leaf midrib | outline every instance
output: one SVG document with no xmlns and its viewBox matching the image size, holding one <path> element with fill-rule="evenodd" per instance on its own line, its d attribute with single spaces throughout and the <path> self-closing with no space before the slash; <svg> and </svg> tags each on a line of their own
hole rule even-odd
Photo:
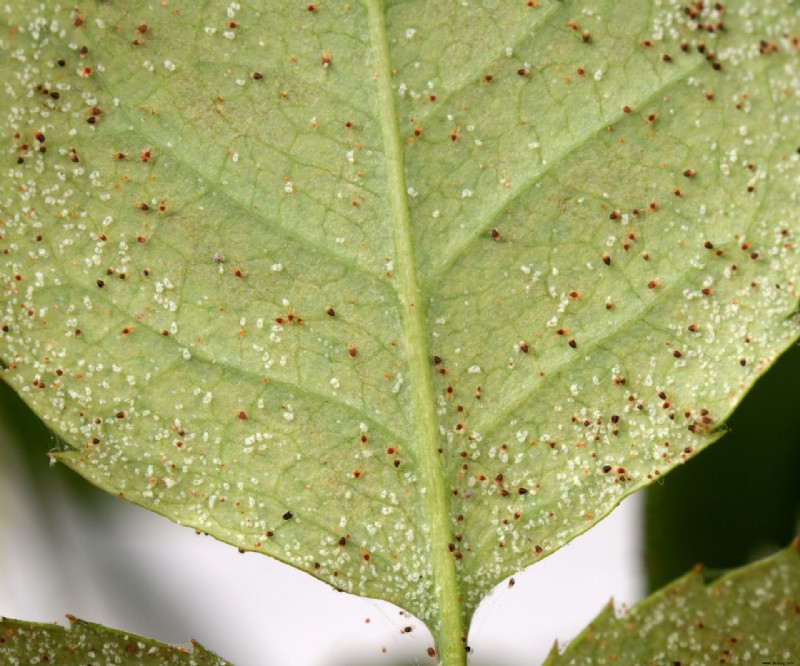
<svg viewBox="0 0 800 666">
<path fill-rule="evenodd" d="M 419 286 L 410 211 L 406 194 L 405 167 L 392 80 L 392 69 L 383 0 L 367 0 L 370 39 L 376 63 L 376 91 L 386 164 L 387 186 L 397 269 L 397 286 L 412 389 L 412 411 L 416 435 L 410 443 L 416 452 L 422 482 L 418 495 L 428 529 L 434 598 L 432 606 L 432 630 L 436 639 L 440 662 L 455 665 L 464 663 L 462 613 L 455 562 L 447 546 L 452 541 L 448 495 L 439 447 L 439 427 L 430 372 L 427 327 L 427 308 Z"/>
</svg>

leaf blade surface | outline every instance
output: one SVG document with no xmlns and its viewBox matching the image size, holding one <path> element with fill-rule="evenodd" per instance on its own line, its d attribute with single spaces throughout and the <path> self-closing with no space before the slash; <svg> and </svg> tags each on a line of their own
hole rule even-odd
<svg viewBox="0 0 800 666">
<path fill-rule="evenodd" d="M 8 664 L 49 663 L 83 666 L 90 660 L 102 659 L 106 663 L 122 663 L 148 665 L 203 666 L 207 665 L 228 666 L 228 662 L 193 642 L 191 650 L 163 643 L 68 616 L 71 622 L 68 627 L 52 624 L 29 622 L 0 617 L 0 654 Z"/>
<path fill-rule="evenodd" d="M 378 3 L 229 8 L 221 5 L 129 10 L 115 5 L 42 14 L 14 4 L 3 44 L 10 91 L 6 125 L 12 166 L 4 183 L 3 344 L 4 376 L 73 448 L 57 457 L 105 489 L 245 549 L 270 554 L 345 590 L 395 601 L 424 620 L 455 649 L 476 605 L 495 582 L 553 551 L 599 520 L 623 498 L 717 439 L 726 416 L 758 375 L 797 336 L 794 198 L 797 161 L 789 129 L 799 118 L 792 38 L 798 31 L 797 13 L 775 1 L 758 17 L 732 2 L 723 16 L 709 6 L 693 17 L 677 9 L 631 3 L 487 3 Z"/>
<path fill-rule="evenodd" d="M 773 661 L 791 660 L 800 647 L 798 581 L 800 577 L 800 561 L 796 544 L 767 559 L 735 570 L 706 586 L 699 570 L 685 575 L 652 595 L 629 611 L 618 617 L 610 603 L 580 636 L 573 640 L 562 654 L 554 648 L 545 664 L 573 664 L 729 663 L 755 658 Z"/>
</svg>

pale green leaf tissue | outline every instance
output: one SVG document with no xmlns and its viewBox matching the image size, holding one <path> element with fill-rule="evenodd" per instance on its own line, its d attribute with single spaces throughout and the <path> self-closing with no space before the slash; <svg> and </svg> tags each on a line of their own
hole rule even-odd
<svg viewBox="0 0 800 666">
<path fill-rule="evenodd" d="M 508 1 L 198 2 L 62 4 L 15 1 L 0 8 L 3 174 L 0 184 L 0 354 L 3 376 L 70 447 L 55 457 L 107 491 L 246 550 L 269 554 L 346 591 L 393 601 L 429 624 L 443 664 L 464 663 L 464 637 L 474 609 L 493 584 L 553 552 L 604 517 L 621 499 L 682 463 L 719 437 L 731 411 L 762 372 L 796 339 L 800 86 L 800 9 L 782 0 L 725 3 Z"/>
<path fill-rule="evenodd" d="M 143 637 L 104 627 L 69 616 L 70 623 L 68 627 L 52 624 L 17 621 L 0 617 L 0 656 L 2 663 L 11 666 L 26 666 L 30 664 L 59 664 L 65 666 L 84 666 L 88 663 L 105 664 L 122 664 L 140 666 L 229 666 L 228 662 L 218 657 L 198 644 L 193 642 L 191 649 L 168 645 Z"/>
</svg>

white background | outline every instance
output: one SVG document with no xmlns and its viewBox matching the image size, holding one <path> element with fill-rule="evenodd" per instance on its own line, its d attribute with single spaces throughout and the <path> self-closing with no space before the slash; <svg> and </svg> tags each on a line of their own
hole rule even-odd
<svg viewBox="0 0 800 666">
<path fill-rule="evenodd" d="M 100 492 L 85 498 L 66 488 L 56 470 L 45 470 L 45 497 L 32 495 L 26 469 L 9 443 L 7 434 L 0 430 L 0 615 L 24 620 L 63 621 L 65 613 L 168 642 L 186 644 L 191 637 L 237 666 L 395 666 L 403 660 L 431 665 L 426 649 L 433 644 L 425 626 L 393 605 L 343 594 L 301 572 L 254 553 L 240 554 L 236 549 Z M 643 597 L 640 537 L 640 498 L 628 499 L 604 521 L 547 559 L 516 575 L 512 589 L 505 581 L 479 606 L 470 632 L 471 666 L 531 666 L 542 662 L 556 638 L 563 643 L 581 631 L 611 598 L 629 605 Z"/>
</svg>

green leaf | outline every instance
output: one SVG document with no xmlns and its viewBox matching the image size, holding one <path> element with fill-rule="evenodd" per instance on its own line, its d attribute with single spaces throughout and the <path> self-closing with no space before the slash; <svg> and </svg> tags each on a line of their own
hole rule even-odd
<svg viewBox="0 0 800 666">
<path fill-rule="evenodd" d="M 800 425 L 796 419 L 797 391 L 792 389 L 800 375 L 800 348 L 796 345 L 786 352 L 758 382 L 726 424 L 729 429 L 721 446 L 712 447 L 688 465 L 675 470 L 660 484 L 654 484 L 646 490 L 644 537 L 648 588 L 654 591 L 683 573 L 697 562 L 702 562 L 707 573 L 710 569 L 723 570 L 743 566 L 772 552 L 800 532 Z M 758 448 L 758 456 L 753 455 L 754 447 Z M 741 489 L 752 486 L 747 493 Z"/>
<path fill-rule="evenodd" d="M 661 664 L 740 663 L 750 661 L 761 664 L 791 663 L 800 651 L 800 561 L 797 540 L 792 546 L 772 557 L 736 570 L 706 587 L 700 571 L 693 571 L 664 588 L 619 617 L 610 603 L 580 636 L 573 641 L 562 654 L 554 647 L 545 665 Z"/>
<path fill-rule="evenodd" d="M 551 553 L 602 518 L 622 499 L 714 441 L 745 391 L 798 334 L 796 277 L 798 80 L 795 72 L 798 11 L 780 0 L 688 8 L 633 2 L 471 2 L 192 3 L 129 8 L 114 2 L 75 7 L 15 0 L 3 8 L 2 61 L 5 170 L 2 182 L 2 375 L 70 447 L 56 457 L 103 489 L 239 547 L 271 555 L 350 592 L 392 600 L 430 624 L 443 663 L 463 663 L 462 637 L 477 603 L 497 581 Z"/>
<path fill-rule="evenodd" d="M 84 666 L 88 663 L 109 664 L 114 663 L 135 664 L 145 666 L 151 665 L 202 666 L 228 666 L 227 662 L 193 641 L 191 650 L 178 646 L 173 646 L 78 619 L 72 616 L 67 616 L 70 621 L 69 628 L 53 624 L 26 622 L 0 617 L 0 658 L 4 664 L 56 663 L 68 666 Z"/>
</svg>

